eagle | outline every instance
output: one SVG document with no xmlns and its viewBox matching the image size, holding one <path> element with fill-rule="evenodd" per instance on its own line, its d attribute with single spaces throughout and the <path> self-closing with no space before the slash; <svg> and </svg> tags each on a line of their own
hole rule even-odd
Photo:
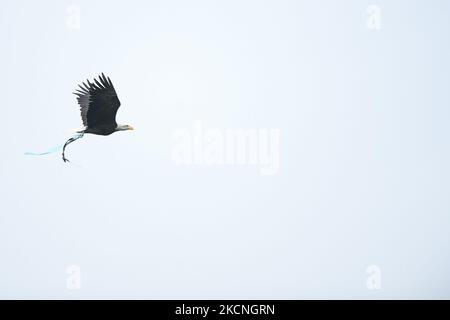
<svg viewBox="0 0 450 320">
<path fill-rule="evenodd" d="M 65 148 L 71 143 L 79 139 L 86 133 L 106 136 L 118 131 L 134 130 L 133 126 L 116 124 L 116 114 L 121 104 L 119 100 L 114 87 L 109 77 L 106 77 L 103 73 L 98 76 L 98 80 L 94 78 L 93 83 L 88 80 L 82 83 L 74 93 L 77 97 L 77 100 L 80 108 L 82 121 L 85 129 L 76 131 L 79 134 L 71 138 L 63 145 L 62 158 L 64 162 L 70 162 L 65 156 Z"/>
</svg>

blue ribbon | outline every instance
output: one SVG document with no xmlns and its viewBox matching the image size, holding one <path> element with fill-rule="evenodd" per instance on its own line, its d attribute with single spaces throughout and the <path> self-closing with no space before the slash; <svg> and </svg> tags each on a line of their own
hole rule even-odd
<svg viewBox="0 0 450 320">
<path fill-rule="evenodd" d="M 47 150 L 48 151 L 38 153 L 34 152 L 26 152 L 24 153 L 25 155 L 40 156 L 49 154 L 57 152 L 62 151 L 63 147 L 63 145 L 59 145 L 57 146 L 56 146 Z"/>
</svg>

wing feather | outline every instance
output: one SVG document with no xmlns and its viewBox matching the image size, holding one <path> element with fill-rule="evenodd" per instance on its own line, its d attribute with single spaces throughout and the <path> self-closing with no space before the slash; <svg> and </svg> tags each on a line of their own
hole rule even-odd
<svg viewBox="0 0 450 320">
<path fill-rule="evenodd" d="M 99 82 L 95 77 L 93 83 L 86 79 L 87 84 L 82 82 L 83 86 L 78 85 L 79 88 L 73 93 L 77 96 L 77 100 L 80 107 L 81 115 L 84 126 L 92 128 L 104 126 L 113 126 L 117 125 L 115 119 L 117 111 L 120 106 L 120 103 L 113 85 L 110 79 L 105 77 L 103 73 L 99 76 Z"/>
</svg>

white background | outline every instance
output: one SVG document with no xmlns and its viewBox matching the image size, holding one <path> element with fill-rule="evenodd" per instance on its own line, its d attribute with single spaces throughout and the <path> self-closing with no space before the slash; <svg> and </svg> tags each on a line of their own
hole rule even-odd
<svg viewBox="0 0 450 320">
<path fill-rule="evenodd" d="M 1 156 L 0 161 L 0 298 L 8 298 L 334 298 L 449 298 L 450 201 L 449 194 L 450 46 L 450 3 L 446 1 L 331 1 L 176 1 L 1 1 L 0 13 Z M 171 133 L 177 128 L 191 128 L 197 119 L 210 128 L 275 128 L 280 130 L 280 169 L 277 175 L 263 177 L 255 166 L 175 166 L 171 160 Z M 58 153 L 42 157 L 24 156 L 24 151 L 41 151 L 69 139 L 68 129 L 82 126 L 73 90 L 79 82 L 103 72 L 111 77 L 122 104 L 117 121 L 135 126 L 136 131 L 116 133 L 107 137 L 87 135 L 68 148 L 68 157 L 78 165 L 64 164 Z M 366 28 L 367 7 L 373 3 L 381 7 L 381 31 Z M 81 289 L 68 291 L 66 268 L 72 264 L 81 267 Z M 368 290 L 366 267 L 377 264 L 381 270 L 381 290 Z M 80 29 L 68 28 L 68 5 L 80 7 Z"/>
</svg>

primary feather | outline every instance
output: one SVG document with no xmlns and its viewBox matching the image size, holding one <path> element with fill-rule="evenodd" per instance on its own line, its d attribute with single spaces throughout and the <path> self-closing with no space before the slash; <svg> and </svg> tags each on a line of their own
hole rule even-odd
<svg viewBox="0 0 450 320">
<path fill-rule="evenodd" d="M 80 85 L 78 90 L 73 94 L 77 95 L 77 100 L 80 108 L 83 124 L 86 128 L 88 133 L 105 134 L 109 134 L 113 132 L 117 126 L 116 119 L 115 120 L 117 111 L 120 106 L 120 102 L 118 98 L 114 87 L 110 79 L 102 73 L 99 77 L 99 80 L 95 79 L 93 84 L 88 80 Z"/>
</svg>

